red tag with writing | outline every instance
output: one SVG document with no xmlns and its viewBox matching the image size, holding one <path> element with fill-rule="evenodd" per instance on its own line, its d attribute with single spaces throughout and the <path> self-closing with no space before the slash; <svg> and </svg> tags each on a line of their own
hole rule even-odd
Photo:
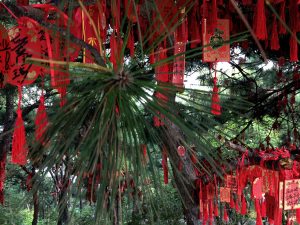
<svg viewBox="0 0 300 225">
<path fill-rule="evenodd" d="M 230 47 L 229 43 L 224 44 L 226 43 L 224 42 L 229 41 L 230 36 L 229 31 L 229 20 L 227 19 L 219 19 L 217 22 L 217 28 L 212 32 L 214 33 L 209 33 L 207 27 L 207 22 L 205 18 L 202 23 L 203 39 L 203 61 L 208 62 L 226 62 L 230 61 Z"/>
<path fill-rule="evenodd" d="M 227 187 L 233 190 L 237 190 L 237 183 L 236 176 L 232 175 L 227 175 L 226 178 L 226 187 Z"/>
<path fill-rule="evenodd" d="M 8 79 L 7 82 L 13 85 L 27 85 L 33 83 L 43 70 L 40 66 L 26 62 L 26 59 L 31 57 L 34 58 L 41 58 L 41 34 L 39 26 L 35 21 L 29 18 L 25 17 L 21 17 L 18 21 L 19 25 L 10 29 L 8 33 L 10 40 L 10 55 Z"/>
<path fill-rule="evenodd" d="M 284 210 L 296 209 L 300 208 L 300 179 L 294 179 L 292 180 L 285 180 L 284 185 Z"/>
<path fill-rule="evenodd" d="M 230 188 L 226 187 L 220 187 L 220 202 L 228 202 L 229 204 L 230 200 L 230 190 L 231 192 Z"/>
</svg>

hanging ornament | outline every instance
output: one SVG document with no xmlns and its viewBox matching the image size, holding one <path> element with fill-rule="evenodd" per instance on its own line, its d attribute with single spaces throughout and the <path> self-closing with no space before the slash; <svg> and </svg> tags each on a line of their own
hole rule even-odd
<svg viewBox="0 0 300 225">
<path fill-rule="evenodd" d="M 286 1 L 282 1 L 280 5 L 280 15 L 279 15 L 282 22 L 279 23 L 279 31 L 277 32 L 282 35 L 287 33 L 285 32 L 287 32 L 285 27 L 284 25 L 286 22 L 286 18 L 285 14 L 286 6 L 285 8 Z"/>
<path fill-rule="evenodd" d="M 264 198 L 261 202 L 261 215 L 263 218 L 266 217 L 266 201 Z"/>
<path fill-rule="evenodd" d="M 86 8 L 88 15 L 83 11 L 81 9 L 82 29 L 82 38 L 83 40 L 94 48 L 102 55 L 102 49 L 101 45 L 100 34 L 99 32 L 102 30 L 103 26 L 102 22 L 100 21 L 102 12 L 99 12 L 99 8 L 97 4 L 93 5 L 91 5 L 86 7 Z M 86 49 L 84 49 L 83 56 L 83 63 L 94 63 L 95 61 L 93 57 L 90 52 Z"/>
<path fill-rule="evenodd" d="M 230 38 L 229 29 L 229 19 L 221 19 L 217 20 L 217 25 L 216 29 L 212 30 L 214 31 L 209 33 L 208 26 L 206 19 L 204 19 L 202 23 L 203 41 L 203 61 L 206 62 L 229 62 L 230 60 L 230 44 L 224 42 L 228 42 Z"/>
<path fill-rule="evenodd" d="M 218 92 L 217 81 L 216 69 L 215 67 L 214 83 L 213 91 L 212 95 L 211 112 L 214 115 L 221 115 L 221 111 L 220 100 Z"/>
<path fill-rule="evenodd" d="M 15 164 L 21 165 L 25 165 L 27 161 L 27 157 L 28 149 L 26 142 L 26 138 L 25 131 L 24 122 L 22 118 L 21 104 L 22 94 L 22 88 L 19 84 L 18 88 L 19 94 L 19 99 L 17 113 L 17 117 L 16 119 L 14 131 L 12 139 L 12 151 L 11 162 Z"/>
<path fill-rule="evenodd" d="M 164 183 L 167 184 L 168 184 L 168 157 L 166 147 L 163 147 L 162 156 L 162 164 L 164 176 Z"/>
<path fill-rule="evenodd" d="M 155 61 L 157 64 L 155 68 L 155 77 L 156 81 L 161 82 L 168 82 L 169 80 L 169 70 L 168 63 L 164 61 L 167 59 L 167 50 L 162 47 L 160 47 L 157 52 L 156 55 Z"/>
<path fill-rule="evenodd" d="M 187 20 L 185 14 L 185 8 L 180 8 L 179 18 L 177 19 L 180 19 L 181 23 L 177 28 L 175 32 L 174 56 L 175 56 L 173 67 L 172 76 L 172 84 L 181 88 L 183 87 L 184 83 L 185 62 L 185 54 L 184 54 L 186 50 L 186 42 L 188 37 L 187 28 Z"/>
<path fill-rule="evenodd" d="M 253 29 L 255 33 L 258 40 L 267 40 L 267 31 L 266 20 L 264 0 L 258 0 L 256 6 L 256 10 L 254 16 L 254 25 Z"/>
<path fill-rule="evenodd" d="M 214 216 L 217 216 L 215 217 L 219 216 L 218 205 L 218 204 L 216 201 L 214 204 Z"/>
<path fill-rule="evenodd" d="M 290 61 L 293 62 L 297 62 L 298 60 L 298 43 L 296 37 L 297 39 L 296 32 L 293 32 L 290 38 L 290 43 L 289 41 L 290 47 Z"/>
<path fill-rule="evenodd" d="M 47 115 L 44 101 L 45 101 L 43 93 L 42 92 L 42 96 L 40 98 L 40 103 L 37 112 L 35 120 L 35 137 L 37 141 L 44 144 L 44 136 L 46 129 L 48 125 L 48 119 Z"/>
<path fill-rule="evenodd" d="M 223 221 L 227 223 L 229 222 L 229 218 L 227 212 L 226 206 L 224 205 L 223 211 L 224 209 L 223 214 Z"/>
<path fill-rule="evenodd" d="M 246 215 L 247 213 L 247 204 L 246 200 L 244 196 L 244 193 L 242 196 L 242 204 L 241 211 L 241 215 Z"/>
<path fill-rule="evenodd" d="M 271 41 L 269 42 L 271 42 L 270 46 L 271 50 L 279 50 L 280 48 L 279 40 L 278 35 L 278 31 L 277 26 L 278 28 L 276 16 L 274 14 L 273 19 L 272 32 L 271 37 Z"/>
<path fill-rule="evenodd" d="M 256 225 L 263 225 L 262 222 L 261 211 L 260 202 L 259 202 L 260 200 L 256 198 L 255 201 L 256 218 Z"/>
<path fill-rule="evenodd" d="M 39 29 L 39 25 L 33 20 L 26 17 L 22 17 L 17 20 L 19 25 L 10 29 L 8 33 L 10 40 L 10 50 L 9 67 L 9 71 L 8 75 L 7 82 L 13 85 L 28 85 L 34 82 L 38 76 L 43 74 L 43 70 L 40 66 L 29 63 L 26 62 L 26 59 L 31 57 L 41 59 L 41 46 Z"/>
</svg>

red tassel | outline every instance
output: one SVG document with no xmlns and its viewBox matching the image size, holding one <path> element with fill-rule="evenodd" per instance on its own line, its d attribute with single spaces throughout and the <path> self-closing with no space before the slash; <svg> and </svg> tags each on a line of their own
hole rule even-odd
<svg viewBox="0 0 300 225">
<path fill-rule="evenodd" d="M 24 123 L 22 117 L 22 112 L 20 108 L 18 108 L 17 113 L 17 117 L 15 125 L 14 134 L 13 132 L 12 151 L 12 157 L 11 162 L 15 164 L 24 165 L 26 164 L 27 160 L 27 153 L 28 151 L 26 141 Z"/>
<path fill-rule="evenodd" d="M 236 212 L 239 212 L 240 210 L 239 204 L 239 200 L 237 197 L 235 203 L 235 208 Z"/>
<path fill-rule="evenodd" d="M 230 204 L 229 204 L 231 209 L 234 209 L 235 208 L 235 204 L 233 198 L 233 194 L 231 194 L 230 199 Z"/>
<path fill-rule="evenodd" d="M 290 40 L 290 61 L 293 62 L 297 62 L 298 60 L 298 44 L 296 38 L 296 32 L 293 32 L 293 35 L 291 35 Z"/>
<path fill-rule="evenodd" d="M 130 56 L 133 57 L 134 55 L 134 36 L 132 30 L 131 30 L 129 34 L 127 43 L 127 47 L 130 51 Z"/>
<path fill-rule="evenodd" d="M 257 2 L 255 15 L 254 22 L 254 31 L 256 35 L 257 39 L 262 40 L 267 40 L 267 31 L 266 20 L 265 9 L 264 0 L 258 0 Z"/>
<path fill-rule="evenodd" d="M 280 17 L 283 22 L 286 23 L 285 12 L 285 3 L 286 5 L 285 1 L 282 1 L 281 5 L 280 6 Z M 279 34 L 286 34 L 286 29 L 284 25 L 282 25 L 284 24 L 280 22 L 279 27 Z"/>
<path fill-rule="evenodd" d="M 44 103 L 44 97 L 43 94 L 40 98 L 40 103 L 37 112 L 35 120 L 35 136 L 36 140 L 42 143 L 44 138 L 43 136 L 46 130 L 46 128 L 48 124 L 48 119 L 45 106 Z"/>
<path fill-rule="evenodd" d="M 26 164 L 27 160 L 27 156 L 28 150 L 26 142 L 26 138 L 25 131 L 24 123 L 22 117 L 21 105 L 22 93 L 21 86 L 18 87 L 19 91 L 19 100 L 17 113 L 17 117 L 14 130 L 12 142 L 12 151 L 11 162 L 15 164 L 24 165 Z"/>
<path fill-rule="evenodd" d="M 224 205 L 224 209 L 222 210 L 224 210 L 223 217 L 223 221 L 228 222 L 229 221 L 229 217 L 228 216 L 226 207 Z"/>
<path fill-rule="evenodd" d="M 218 93 L 217 81 L 216 72 L 215 70 L 214 84 L 212 98 L 211 109 L 211 113 L 214 115 L 221 115 L 221 107 L 219 103 L 220 101 Z"/>
<path fill-rule="evenodd" d="M 113 68 L 116 69 L 117 67 L 117 60 L 116 56 L 117 52 L 117 45 L 116 41 L 115 32 L 113 32 L 110 37 L 110 60 L 113 65 Z"/>
<path fill-rule="evenodd" d="M 162 164 L 164 176 L 164 183 L 167 184 L 168 184 L 168 164 L 167 166 L 168 159 L 167 152 L 165 148 L 165 146 L 162 153 Z"/>
<path fill-rule="evenodd" d="M 261 204 L 261 215 L 264 219 L 266 216 L 266 200 L 264 199 Z"/>
<path fill-rule="evenodd" d="M 212 225 L 213 223 L 213 201 L 211 200 L 210 199 L 208 205 L 209 203 L 209 225 Z"/>
<path fill-rule="evenodd" d="M 297 223 L 300 223 L 300 209 L 296 209 L 296 219 Z"/>
<path fill-rule="evenodd" d="M 243 194 L 242 196 L 242 202 L 241 215 L 246 215 L 247 213 L 247 203 L 245 198 Z"/>
<path fill-rule="evenodd" d="M 218 204 L 217 201 L 214 205 L 214 214 L 216 217 L 219 216 L 218 208 Z"/>
<path fill-rule="evenodd" d="M 255 203 L 256 215 L 257 213 L 256 218 L 256 225 L 264 225 L 262 224 L 261 209 L 259 199 L 255 199 Z"/>
<path fill-rule="evenodd" d="M 206 224 L 208 219 L 208 206 L 206 201 L 204 202 L 203 203 L 203 224 Z"/>
<path fill-rule="evenodd" d="M 277 22 L 276 16 L 274 16 L 273 19 L 272 31 L 271 38 L 271 42 L 270 46 L 271 50 L 279 50 L 280 47 L 278 35 Z"/>
</svg>

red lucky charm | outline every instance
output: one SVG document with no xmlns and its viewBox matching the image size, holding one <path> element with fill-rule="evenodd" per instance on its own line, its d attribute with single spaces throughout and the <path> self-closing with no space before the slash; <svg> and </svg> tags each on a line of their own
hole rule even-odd
<svg viewBox="0 0 300 225">
<path fill-rule="evenodd" d="M 175 56 L 173 68 L 172 78 L 172 82 L 175 86 L 182 87 L 183 87 L 184 83 L 185 62 L 185 57 L 184 53 L 186 48 L 186 44 L 182 42 L 176 42 L 174 48 L 174 56 Z"/>
<path fill-rule="evenodd" d="M 13 85 L 19 86 L 20 85 L 27 85 L 33 83 L 39 75 L 42 75 L 43 69 L 39 66 L 32 64 L 26 62 L 26 59 L 31 57 L 34 58 L 41 58 L 41 37 L 40 28 L 38 24 L 33 20 L 26 17 L 22 17 L 17 20 L 19 25 L 10 29 L 8 33 L 10 40 L 10 55 L 9 70 L 7 82 Z"/>
<path fill-rule="evenodd" d="M 284 210 L 299 209 L 300 207 L 300 179 L 294 179 L 292 180 L 285 180 L 284 183 Z"/>
<path fill-rule="evenodd" d="M 24 122 L 22 118 L 21 104 L 22 92 L 22 87 L 18 85 L 19 93 L 19 99 L 17 113 L 17 117 L 16 119 L 14 131 L 12 139 L 12 147 L 11 162 L 15 164 L 21 165 L 25 165 L 27 161 L 28 148 L 26 142 L 26 136 L 25 131 Z"/>
<path fill-rule="evenodd" d="M 220 187 L 220 202 L 225 202 L 229 203 L 231 198 L 230 195 L 231 195 L 231 191 L 230 188 L 224 187 Z"/>
<path fill-rule="evenodd" d="M 230 37 L 229 30 L 229 20 L 227 19 L 221 19 L 217 20 L 217 28 L 213 30 L 213 33 L 210 33 L 207 28 L 207 24 L 206 19 L 204 19 L 202 28 L 203 34 L 203 45 L 204 49 L 203 54 L 203 61 L 206 62 L 229 62 L 230 60 L 230 47 L 229 43 L 224 43 L 229 41 Z"/>
<path fill-rule="evenodd" d="M 5 86 L 7 74 L 9 69 L 10 51 L 10 42 L 8 34 L 6 29 L 1 23 L 0 25 L 0 34 L 1 32 L 0 39 L 0 88 L 2 88 Z"/>
</svg>

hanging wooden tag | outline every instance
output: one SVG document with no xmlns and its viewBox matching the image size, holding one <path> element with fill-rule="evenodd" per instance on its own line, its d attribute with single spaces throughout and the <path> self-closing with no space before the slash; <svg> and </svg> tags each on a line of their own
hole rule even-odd
<svg viewBox="0 0 300 225">
<path fill-rule="evenodd" d="M 226 187 L 230 188 L 231 190 L 236 191 L 237 189 L 237 183 L 236 176 L 232 175 L 226 175 Z"/>
<path fill-rule="evenodd" d="M 263 195 L 262 188 L 262 179 L 263 178 L 259 177 L 257 178 L 253 181 L 252 188 L 252 193 L 254 198 L 257 199 L 262 199 Z"/>
<path fill-rule="evenodd" d="M 10 54 L 9 69 L 8 78 L 7 82 L 13 85 L 27 85 L 33 83 L 39 75 L 41 75 L 42 70 L 40 66 L 29 63 L 26 62 L 26 59 L 31 57 L 36 58 L 41 58 L 41 41 L 39 25 L 33 20 L 29 18 L 25 17 L 21 17 L 18 21 L 19 25 L 10 29 L 8 33 L 10 40 Z"/>
<path fill-rule="evenodd" d="M 296 209 L 300 208 L 300 179 L 294 179 L 290 180 L 285 180 L 284 183 L 284 210 L 287 210 Z"/>
<path fill-rule="evenodd" d="M 226 187 L 220 187 L 220 202 L 225 202 L 229 203 L 230 201 L 230 190 L 231 192 L 230 188 Z"/>
<path fill-rule="evenodd" d="M 226 62 L 230 61 L 230 44 L 225 42 L 229 41 L 230 37 L 229 28 L 229 20 L 227 19 L 218 19 L 217 22 L 217 28 L 212 32 L 214 33 L 209 33 L 207 27 L 207 20 L 203 19 L 202 23 L 203 39 L 203 61 L 206 62 Z"/>
</svg>

